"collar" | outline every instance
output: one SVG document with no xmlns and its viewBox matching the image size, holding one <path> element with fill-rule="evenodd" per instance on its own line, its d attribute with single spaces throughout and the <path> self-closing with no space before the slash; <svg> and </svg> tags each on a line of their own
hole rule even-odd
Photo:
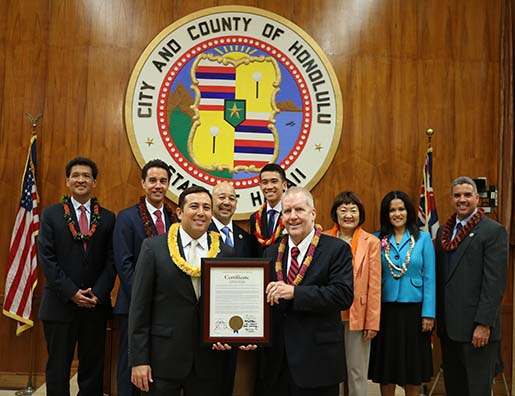
<svg viewBox="0 0 515 396">
<path fill-rule="evenodd" d="M 476 214 L 477 210 L 477 207 L 471 214 L 464 219 L 460 221 L 456 215 L 456 221 L 455 228 L 458 223 L 461 223 L 463 227 L 464 227 L 471 218 Z"/>
<path fill-rule="evenodd" d="M 396 250 L 400 250 L 403 246 L 404 244 L 408 242 L 411 236 L 411 235 L 410 231 L 406 228 L 405 232 L 399 244 L 397 246 L 397 242 L 396 242 L 394 233 L 392 233 L 389 239 L 390 245 L 390 246 L 395 248 Z"/>
<path fill-rule="evenodd" d="M 164 218 L 164 205 L 160 208 L 158 208 L 154 206 L 149 202 L 147 198 L 145 198 L 146 207 L 148 211 L 150 214 L 155 216 L 154 212 L 157 210 L 159 210 L 162 214 L 162 218 Z"/>
<path fill-rule="evenodd" d="M 266 212 L 268 215 L 268 211 L 271 209 L 277 210 L 276 211 L 277 213 L 281 213 L 282 211 L 282 204 L 281 200 L 273 207 L 271 207 L 267 200 Z"/>
<path fill-rule="evenodd" d="M 300 254 L 303 257 L 306 253 L 313 238 L 315 233 L 315 229 L 314 229 L 297 245 L 293 242 L 290 236 L 288 238 L 288 247 L 291 251 L 292 246 L 296 246 L 299 248 Z"/>
<path fill-rule="evenodd" d="M 193 239 L 180 225 L 179 230 L 183 251 L 191 242 Z M 197 239 L 198 244 L 200 245 L 203 250 L 208 251 L 208 243 L 207 232 L 205 232 L 201 237 Z"/>
<path fill-rule="evenodd" d="M 233 224 L 232 220 L 226 225 L 213 216 L 212 219 L 212 220 L 219 231 L 221 231 L 223 227 L 228 227 L 230 230 L 232 234 L 233 232 Z"/>
<path fill-rule="evenodd" d="M 80 206 L 83 205 L 85 206 L 86 212 L 90 213 L 90 206 L 91 199 L 89 199 L 86 203 L 82 204 L 75 199 L 73 198 L 75 197 L 71 196 L 71 201 L 76 213 L 77 212 L 80 211 Z"/>
</svg>

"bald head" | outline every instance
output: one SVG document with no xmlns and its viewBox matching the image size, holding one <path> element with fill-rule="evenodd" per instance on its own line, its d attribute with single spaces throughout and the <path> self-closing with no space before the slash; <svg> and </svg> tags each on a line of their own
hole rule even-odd
<svg viewBox="0 0 515 396">
<path fill-rule="evenodd" d="M 224 181 L 214 186 L 212 194 L 213 196 L 213 213 L 214 217 L 225 225 L 229 224 L 236 209 L 237 201 L 236 192 L 233 185 L 226 181 Z"/>
</svg>

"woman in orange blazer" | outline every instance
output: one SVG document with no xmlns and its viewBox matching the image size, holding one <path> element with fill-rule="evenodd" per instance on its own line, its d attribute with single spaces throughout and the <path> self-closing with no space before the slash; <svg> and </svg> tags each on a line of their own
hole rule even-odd
<svg viewBox="0 0 515 396">
<path fill-rule="evenodd" d="M 344 240 L 351 246 L 353 257 L 354 287 L 354 300 L 350 309 L 341 313 L 344 329 L 345 348 L 347 368 L 347 387 L 349 396 L 367 396 L 367 381 L 371 339 L 375 337 L 379 329 L 381 300 L 381 251 L 379 239 L 362 229 L 361 226 L 365 220 L 365 209 L 360 199 L 355 193 L 348 191 L 343 191 L 335 197 L 331 210 L 331 217 L 334 223 L 333 228 L 325 233 Z"/>
</svg>

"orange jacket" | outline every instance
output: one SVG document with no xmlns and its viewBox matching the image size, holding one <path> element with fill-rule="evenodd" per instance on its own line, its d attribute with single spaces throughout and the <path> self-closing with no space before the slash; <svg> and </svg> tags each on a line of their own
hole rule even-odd
<svg viewBox="0 0 515 396">
<path fill-rule="evenodd" d="M 373 330 L 378 331 L 380 322 L 381 292 L 381 249 L 379 239 L 360 228 L 356 250 L 353 254 L 354 292 L 354 301 L 349 311 L 342 311 L 342 320 L 349 320 L 349 326 L 350 330 Z M 338 233 L 338 227 L 336 224 L 332 229 L 323 233 L 337 237 Z"/>
</svg>

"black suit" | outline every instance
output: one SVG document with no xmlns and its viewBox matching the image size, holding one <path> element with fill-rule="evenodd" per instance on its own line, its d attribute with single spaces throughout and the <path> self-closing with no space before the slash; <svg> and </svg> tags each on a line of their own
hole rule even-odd
<svg viewBox="0 0 515 396">
<path fill-rule="evenodd" d="M 254 241 L 250 234 L 233 222 L 233 239 L 234 248 L 232 248 L 232 253 L 234 257 L 255 257 L 255 250 Z M 217 227 L 213 220 L 210 225 L 208 230 L 217 232 L 222 234 L 222 231 L 217 228 Z"/>
<path fill-rule="evenodd" d="M 442 229 L 438 231 L 436 252 L 437 296 L 437 330 L 441 340 L 446 391 L 449 396 L 483 395 L 489 396 L 494 374 L 494 368 L 498 345 L 501 338 L 500 314 L 502 298 L 506 285 L 508 248 L 506 231 L 503 226 L 487 217 L 483 217 L 453 252 L 448 252 L 443 249 L 440 242 Z M 474 330 L 478 324 L 490 326 L 490 334 L 488 346 L 480 348 L 474 348 L 471 343 Z"/>
<path fill-rule="evenodd" d="M 39 318 L 43 321 L 47 343 L 48 357 L 46 369 L 46 386 L 48 395 L 69 395 L 69 375 L 75 344 L 78 343 L 79 363 L 79 387 L 81 396 L 102 396 L 104 349 L 106 321 L 111 316 L 111 306 L 110 293 L 114 283 L 115 276 L 112 251 L 112 235 L 115 219 L 114 213 L 100 207 L 100 223 L 96 231 L 88 242 L 84 252 L 83 242 L 74 240 L 65 220 L 63 204 L 56 204 L 43 210 L 38 240 L 38 258 L 46 278 L 39 314 Z M 92 288 L 93 293 L 99 298 L 100 303 L 94 308 L 79 308 L 71 299 L 79 289 Z M 71 214 L 78 229 L 78 224 L 73 206 L 71 205 Z"/>
<path fill-rule="evenodd" d="M 272 348 L 263 348 L 260 354 L 258 373 L 258 394 L 265 396 L 278 395 L 285 396 L 293 393 L 289 393 L 287 380 L 288 372 L 293 382 L 297 387 L 307 389 L 313 394 L 322 394 L 322 388 L 331 387 L 338 393 L 338 384 L 345 379 L 345 358 L 343 330 L 339 312 L 349 308 L 353 301 L 353 281 L 352 254 L 347 244 L 341 240 L 322 234 L 311 264 L 301 284 L 295 287 L 293 300 L 280 302 L 272 307 Z M 264 251 L 266 257 L 275 260 L 278 254 L 278 244 Z M 289 247 L 287 247 L 283 264 L 283 278 L 286 279 L 287 255 Z"/>
<path fill-rule="evenodd" d="M 161 380 L 182 384 L 192 377 L 199 383 L 209 383 L 212 388 L 204 389 L 197 385 L 197 395 L 219 395 L 221 391 L 221 383 L 223 364 L 225 353 L 201 345 L 200 328 L 200 307 L 196 297 L 190 276 L 181 271 L 171 259 L 167 243 L 167 234 L 143 240 L 135 272 L 129 316 L 129 366 L 150 365 L 154 382 L 150 388 L 150 395 L 170 396 L 160 391 Z M 222 242 L 219 257 L 228 255 Z"/>
</svg>

